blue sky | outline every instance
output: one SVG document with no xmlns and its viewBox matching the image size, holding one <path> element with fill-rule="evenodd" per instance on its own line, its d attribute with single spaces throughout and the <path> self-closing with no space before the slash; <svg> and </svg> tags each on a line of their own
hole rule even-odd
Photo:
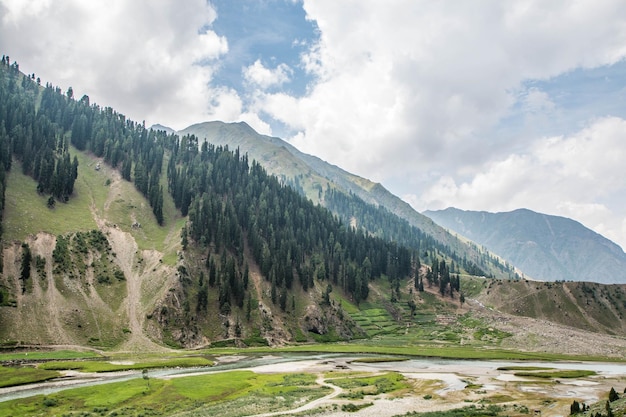
<svg viewBox="0 0 626 417">
<path fill-rule="evenodd" d="M 213 0 L 89 0 L 0 0 L 0 50 L 20 62 L 20 68 L 65 89 L 71 85 L 77 95 L 88 94 L 93 102 L 114 107 L 131 118 L 182 129 L 191 124 L 208 120 L 245 121 L 262 134 L 280 136 L 299 148 L 359 175 L 380 183 L 421 211 L 451 206 L 471 210 L 507 211 L 522 207 L 575 219 L 626 248 L 626 110 L 626 4 L 621 0 L 487 1 L 395 0 Z"/>
<path fill-rule="evenodd" d="M 306 52 L 311 45 L 317 38 L 315 22 L 306 20 L 306 15 L 301 4 L 282 1 L 236 1 L 221 0 L 212 2 L 219 16 L 211 26 L 212 30 L 228 39 L 229 53 L 221 61 L 219 69 L 215 75 L 214 82 L 228 86 L 242 92 L 246 92 L 246 83 L 242 75 L 242 68 L 248 67 L 258 61 L 266 67 L 274 67 L 282 63 L 290 67 L 289 81 L 280 86 L 281 90 L 296 96 L 302 96 L 306 91 L 307 84 L 312 81 L 311 76 L 305 72 L 300 64 L 300 55 Z"/>
</svg>

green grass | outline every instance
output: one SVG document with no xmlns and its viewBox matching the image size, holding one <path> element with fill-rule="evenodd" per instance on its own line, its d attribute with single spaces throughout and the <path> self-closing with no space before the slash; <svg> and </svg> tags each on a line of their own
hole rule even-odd
<svg viewBox="0 0 626 417">
<path fill-rule="evenodd" d="M 547 371 L 522 371 L 513 373 L 515 376 L 526 377 L 547 378 L 545 379 L 556 378 L 581 378 L 596 375 L 596 371 L 584 370 L 551 370 Z"/>
<path fill-rule="evenodd" d="M 28 384 L 45 381 L 60 376 L 59 372 L 34 368 L 32 367 L 10 367 L 0 366 L 0 387 L 5 387 Z"/>
<path fill-rule="evenodd" d="M 498 330 L 500 329 L 490 328 L 481 328 L 474 332 L 474 338 L 477 340 L 499 344 L 504 338 L 511 337 L 513 334 L 506 332 Z"/>
<path fill-rule="evenodd" d="M 248 392 L 258 379 L 256 374 L 251 371 L 234 371 L 193 377 L 181 378 L 176 378 L 172 380 L 172 389 L 176 391 L 179 395 L 196 400 L 204 399 L 210 401 L 216 401 L 234 398 L 243 395 Z"/>
<path fill-rule="evenodd" d="M 397 362 L 405 361 L 409 360 L 409 358 L 403 357 L 390 357 L 387 356 L 383 357 L 374 357 L 358 358 L 352 361 L 352 362 L 363 363 L 374 363 Z"/>
<path fill-rule="evenodd" d="M 464 359 L 507 360 L 557 361 L 562 360 L 595 361 L 605 362 L 607 357 L 600 357 L 562 354 L 543 352 L 525 352 L 509 350 L 498 348 L 488 348 L 484 349 L 476 346 L 462 346 L 450 344 L 443 345 L 439 343 L 412 345 L 401 342 L 400 338 L 390 337 L 367 341 L 361 341 L 354 343 L 312 344 L 281 347 L 272 347 L 248 348 L 244 350 L 234 348 L 209 350 L 210 354 L 261 353 L 294 352 L 335 353 L 396 355 L 412 357 L 430 357 Z M 615 359 L 611 361 L 620 361 Z"/>
<path fill-rule="evenodd" d="M 342 388 L 351 390 L 358 388 L 357 392 L 361 395 L 374 395 L 396 391 L 402 389 L 408 388 L 409 384 L 403 376 L 399 373 L 394 372 L 390 372 L 385 374 L 359 377 L 333 378 L 332 383 Z"/>
<path fill-rule="evenodd" d="M 91 199 L 91 192 L 88 184 L 80 180 L 83 169 L 79 166 L 79 178 L 75 185 L 75 193 L 68 203 L 57 202 L 54 209 L 48 209 L 47 204 L 48 196 L 40 195 L 36 192 L 37 183 L 30 177 L 23 175 L 20 162 L 14 161 L 12 168 L 7 177 L 6 202 L 3 223 L 4 230 L 3 239 L 7 241 L 24 241 L 28 235 L 35 234 L 42 231 L 57 235 L 66 233 L 70 231 L 81 230 L 85 231 L 95 229 L 97 226 L 91 215 L 90 209 Z"/>
<path fill-rule="evenodd" d="M 94 157 L 71 148 L 69 152 L 79 160 L 79 171 L 73 195 L 67 203 L 57 202 L 54 209 L 47 208 L 48 196 L 40 195 L 36 192 L 37 183 L 32 178 L 22 174 L 20 162 L 15 161 L 7 178 L 6 201 L 3 224 L 4 228 L 3 238 L 7 241 L 24 241 L 28 235 L 35 234 L 42 231 L 56 235 L 60 235 L 75 231 L 86 231 L 98 228 L 92 214 L 92 209 L 109 222 L 132 234 L 140 249 L 155 249 L 164 253 L 163 262 L 169 265 L 176 264 L 176 252 L 180 238 L 180 232 L 186 220 L 180 216 L 169 193 L 164 196 L 164 208 L 165 226 L 158 226 L 147 200 L 137 191 L 132 183 L 122 180 L 120 184 L 122 196 L 113 200 L 105 207 L 112 186 L 106 184 L 111 178 L 112 168 L 103 163 L 99 172 L 94 169 L 97 161 Z M 141 228 L 132 229 L 133 220 L 141 223 Z M 162 174 L 161 182 L 165 184 L 166 169 Z"/>
<path fill-rule="evenodd" d="M 89 351 L 81 352 L 83 351 L 60 350 L 56 350 L 52 351 L 40 351 L 18 352 L 6 353 L 0 354 L 0 361 L 21 360 L 58 360 L 77 359 L 96 358 L 102 356 L 94 352 Z"/>
<path fill-rule="evenodd" d="M 106 384 L 105 388 L 101 385 L 66 390 L 46 396 L 38 396 L 0 403 L 0 416 L 70 415 L 170 415 L 191 410 L 202 409 L 202 415 L 219 415 L 223 417 L 254 414 L 245 410 L 277 410 L 293 408 L 298 403 L 321 397 L 328 392 L 328 388 L 316 386 L 313 376 L 302 374 L 257 374 L 250 371 L 233 371 L 170 379 L 168 380 L 149 378 L 145 380 L 139 377 L 128 381 Z"/>
<path fill-rule="evenodd" d="M 144 369 L 162 368 L 211 366 L 214 364 L 211 360 L 201 357 L 182 357 L 180 358 L 170 358 L 159 360 L 148 360 L 135 362 L 122 360 L 118 361 L 56 361 L 43 363 L 39 365 L 39 369 L 52 370 L 78 370 L 84 372 L 107 372 Z"/>
</svg>

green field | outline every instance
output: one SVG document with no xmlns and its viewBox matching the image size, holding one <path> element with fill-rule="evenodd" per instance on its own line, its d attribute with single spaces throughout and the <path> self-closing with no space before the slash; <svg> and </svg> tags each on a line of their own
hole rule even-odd
<svg viewBox="0 0 626 417">
<path fill-rule="evenodd" d="M 49 380 L 54 378 L 60 376 L 59 372 L 29 367 L 10 367 L 0 366 L 0 388 L 21 385 L 30 384 Z"/>
<path fill-rule="evenodd" d="M 194 367 L 209 366 L 213 365 L 213 361 L 200 357 L 192 357 L 186 358 L 183 357 L 179 358 L 168 358 L 160 360 L 127 361 L 53 361 L 44 363 L 38 366 L 40 369 L 53 370 L 77 370 L 83 372 L 107 372 L 131 370 L 159 368 L 184 367 Z"/>
<path fill-rule="evenodd" d="M 72 148 L 71 155 L 77 157 L 79 162 L 78 177 L 69 203 L 57 202 L 53 209 L 47 206 L 48 196 L 40 195 L 36 192 L 37 183 L 31 177 L 23 175 L 19 161 L 14 161 L 13 166 L 7 177 L 6 202 L 3 225 L 4 229 L 3 238 L 7 241 L 24 241 L 27 236 L 45 232 L 55 235 L 61 235 L 71 232 L 97 229 L 94 213 L 133 235 L 140 249 L 155 249 L 164 253 L 163 262 L 173 266 L 176 261 L 176 251 L 180 238 L 180 231 L 185 221 L 176 210 L 171 196 L 168 192 L 164 197 L 164 209 L 165 225 L 159 226 L 146 199 L 137 191 L 132 183 L 122 180 L 118 183 L 119 194 L 111 195 L 111 185 L 114 175 L 112 168 L 103 163 L 100 170 L 95 169 L 98 159 Z M 131 228 L 134 222 L 140 223 L 142 228 Z M 161 181 L 166 184 L 166 174 L 164 169 Z"/>
<path fill-rule="evenodd" d="M 96 358 L 102 356 L 92 351 L 46 350 L 44 351 L 32 351 L 20 352 L 0 353 L 0 361 L 25 360 L 55 360 L 78 359 Z"/>
<path fill-rule="evenodd" d="M 141 415 L 164 416 L 176 413 L 195 410 L 205 415 L 236 416 L 250 414 L 257 410 L 277 411 L 292 408 L 297 402 L 310 401 L 328 393 L 328 388 L 317 386 L 314 382 L 314 377 L 306 374 L 256 374 L 250 371 L 235 371 L 226 373 L 219 373 L 169 379 L 138 378 L 123 382 L 106 384 L 106 390 L 99 386 L 72 389 L 45 396 L 42 395 L 0 403 L 0 416 L 75 415 L 86 416 L 109 415 Z"/>
</svg>

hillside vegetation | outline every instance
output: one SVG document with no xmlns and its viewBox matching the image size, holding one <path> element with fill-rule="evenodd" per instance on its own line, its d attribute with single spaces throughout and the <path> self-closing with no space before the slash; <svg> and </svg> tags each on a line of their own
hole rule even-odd
<svg viewBox="0 0 626 417">
<path fill-rule="evenodd" d="M 195 124 L 177 133 L 181 135 L 193 135 L 199 140 L 236 149 L 262 165 L 270 175 L 275 175 L 283 183 L 291 186 L 312 201 L 329 209 L 344 222 L 379 237 L 390 239 L 417 250 L 434 248 L 450 262 L 468 265 L 478 275 L 506 278 L 514 277 L 516 273 L 508 264 L 477 245 L 469 243 L 454 236 L 425 216 L 417 212 L 406 203 L 379 184 L 345 171 L 314 156 L 303 153 L 282 139 L 258 134 L 245 123 L 226 123 L 214 121 Z"/>
<path fill-rule="evenodd" d="M 538 308 L 522 310 L 520 283 L 486 280 L 481 265 L 488 265 L 509 276 L 506 265 L 460 255 L 438 239 L 380 207 L 368 205 L 359 196 L 340 194 L 330 186 L 323 195 L 338 214 L 312 202 L 287 180 L 269 174 L 262 165 L 237 149 L 201 141 L 194 135 L 179 135 L 147 129 L 111 109 L 91 104 L 87 96 L 75 101 L 70 88 L 64 95 L 58 87 L 37 85 L 33 77 L 21 75 L 17 66 L 4 63 L 0 71 L 0 174 L 3 196 L 3 259 L 0 281 L 0 343 L 10 347 L 25 345 L 77 345 L 100 349 L 156 351 L 170 347 L 271 346 L 300 342 L 358 341 L 365 344 L 416 346 L 437 350 L 441 346 L 463 345 L 462 349 L 499 348 L 512 334 L 493 325 L 491 321 L 508 313 L 542 317 Z M 617 335 L 624 334 L 622 290 L 598 285 L 587 298 L 570 296 L 548 288 L 545 293 L 563 303 L 571 299 L 588 323 L 603 323 L 590 330 Z M 469 298 L 491 304 L 503 302 L 490 317 L 472 306 Z M 357 223 L 343 221 L 351 212 Z M 602 318 L 602 304 L 609 312 Z"/>
</svg>

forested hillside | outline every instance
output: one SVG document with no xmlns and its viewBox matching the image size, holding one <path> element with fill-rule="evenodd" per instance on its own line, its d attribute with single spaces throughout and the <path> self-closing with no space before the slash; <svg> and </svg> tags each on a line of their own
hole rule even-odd
<svg viewBox="0 0 626 417">
<path fill-rule="evenodd" d="M 162 299 L 155 302 L 151 315 L 166 330 L 158 336 L 172 343 L 186 343 L 202 334 L 216 336 L 202 327 L 219 315 L 226 316 L 226 328 L 239 328 L 224 334 L 240 336 L 244 316 L 250 329 L 255 327 L 253 310 L 264 309 L 264 302 L 270 302 L 269 310 L 300 312 L 303 317 L 296 317 L 289 332 L 297 335 L 303 318 L 319 333 L 329 332 L 327 322 L 320 331 L 320 310 L 308 308 L 319 303 L 333 314 L 329 294 L 338 290 L 349 302 L 357 304 L 367 299 L 372 280 L 384 280 L 399 289 L 401 281 L 414 279 L 420 265 L 418 249 L 436 261 L 441 255 L 426 237 L 418 236 L 413 249 L 344 224 L 324 208 L 316 205 L 275 177 L 268 175 L 262 166 L 234 150 L 200 141 L 193 135 L 178 136 L 148 129 L 110 108 L 92 104 L 87 96 L 76 100 L 70 87 L 65 92 L 49 83 L 42 87 L 34 75 L 26 76 L 5 56 L 2 64 L 0 93 L 2 130 L 3 168 L 9 170 L 14 157 L 24 174 L 33 178 L 39 185 L 31 192 L 49 196 L 47 206 L 52 211 L 58 203 L 72 205 L 73 187 L 79 172 L 78 156 L 70 157 L 71 152 L 85 153 L 96 160 L 95 171 L 110 166 L 147 198 L 157 224 L 163 225 L 174 220 L 163 215 L 165 192 L 187 222 L 181 233 L 182 250 L 176 263 L 178 282 Z M 26 240 L 13 255 L 19 261 L 20 289 L 11 285 L 11 277 L 7 275 L 1 292 L 6 305 L 15 306 L 32 292 L 46 291 L 60 279 L 71 288 L 72 280 L 88 280 L 87 285 L 132 285 L 125 280 L 138 268 L 113 255 L 106 241 L 119 231 L 117 225 L 100 218 L 104 246 L 93 245 L 69 226 L 65 232 L 48 241 L 56 246 L 32 252 Z M 43 279 L 54 279 L 43 286 L 32 279 L 38 275 Z M 251 274 L 256 280 L 254 290 L 250 289 Z M 354 331 L 340 330 L 340 334 L 349 336 Z M 335 326 L 346 328 L 339 317 Z M 134 221 L 131 228 L 141 228 L 140 224 Z M 314 288 L 312 298 L 305 295 Z M 37 263 L 37 273 L 30 268 Z M 85 256 L 72 255 L 77 251 Z"/>
<path fill-rule="evenodd" d="M 310 200 L 295 177 L 270 175 L 264 166 L 236 147 L 212 144 L 191 133 L 182 135 L 149 129 L 114 110 L 91 103 L 87 96 L 76 99 L 71 88 L 64 90 L 51 84 L 41 85 L 35 75 L 20 74 L 18 65 L 4 56 L 0 70 L 0 176 L 2 208 L 11 208 L 4 215 L 3 263 L 0 278 L 0 343 L 11 346 L 22 344 L 78 344 L 102 348 L 157 349 L 165 345 L 177 347 L 272 344 L 369 338 L 382 334 L 431 340 L 450 336 L 440 326 L 440 317 L 465 311 L 464 291 L 473 275 L 492 275 L 484 267 L 505 277 L 517 278 L 509 266 L 471 243 L 450 246 L 379 205 L 369 204 L 356 194 L 342 192 L 329 181 L 319 191 L 324 204 Z"/>
<path fill-rule="evenodd" d="M 346 224 L 355 225 L 366 233 L 398 242 L 419 251 L 437 251 L 436 257 L 445 257 L 448 262 L 466 266 L 468 271 L 474 274 L 500 278 L 516 278 L 516 273 L 506 262 L 473 243 L 464 241 L 454 236 L 425 216 L 412 209 L 408 204 L 388 191 L 381 185 L 345 171 L 314 156 L 303 153 L 282 139 L 258 134 L 245 123 L 227 123 L 213 121 L 193 125 L 179 132 L 180 136 L 193 135 L 201 142 L 206 139 L 211 143 L 236 149 L 256 160 L 271 174 L 276 176 L 283 183 L 288 184 L 315 203 L 328 208 Z"/>
<path fill-rule="evenodd" d="M 124 179 L 131 181 L 131 175 L 136 186 L 149 200 L 158 222 L 162 223 L 163 190 L 158 183 L 163 161 L 165 134 L 146 129 L 144 125 L 129 120 L 109 107 L 102 108 L 97 105 L 90 105 L 89 97 L 85 95 L 79 100 L 75 100 L 71 86 L 63 95 L 61 88 L 47 84 L 43 88 L 34 74 L 25 76 L 20 72 L 18 63 L 9 64 L 9 57 L 3 56 L 0 87 L 0 159 L 5 170 L 10 169 L 12 156 L 21 162 L 22 172 L 38 181 L 37 192 L 50 195 L 59 201 L 66 202 L 71 197 L 77 174 L 78 159 L 70 160 L 68 149 L 70 144 L 80 151 L 89 151 L 111 166 L 119 169 Z M 56 200 L 50 200 L 50 205 L 54 205 Z"/>
</svg>

